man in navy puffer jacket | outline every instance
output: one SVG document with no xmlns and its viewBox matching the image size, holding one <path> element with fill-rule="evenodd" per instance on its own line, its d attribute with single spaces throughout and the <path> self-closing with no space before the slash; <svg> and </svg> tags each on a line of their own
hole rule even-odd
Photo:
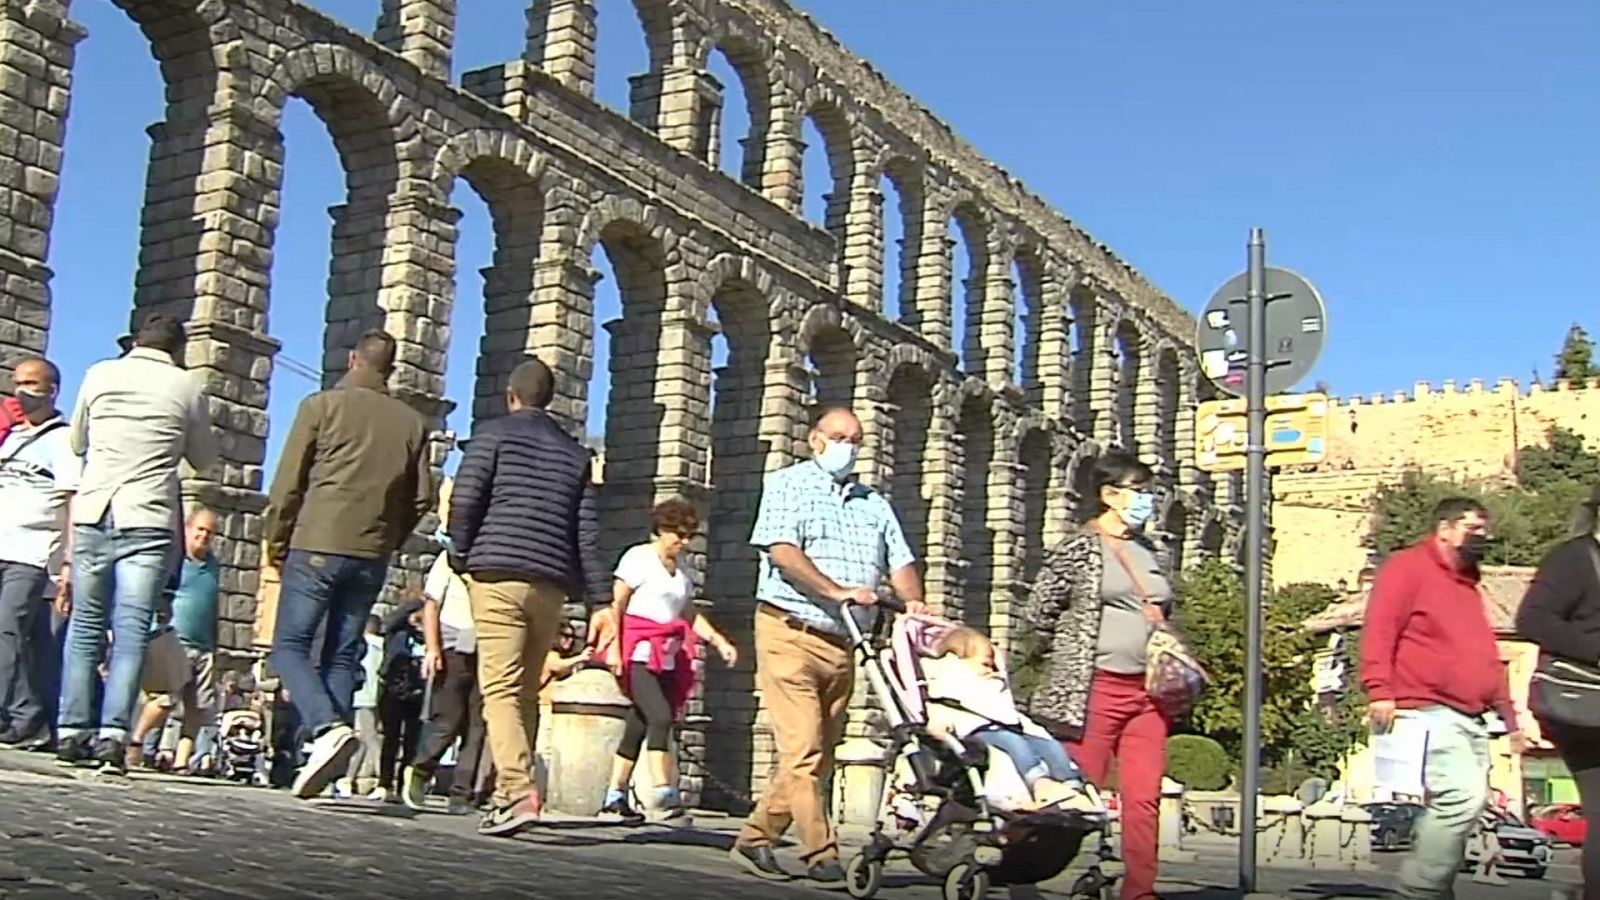
<svg viewBox="0 0 1600 900">
<path fill-rule="evenodd" d="M 532 358 L 512 371 L 506 396 L 510 414 L 483 424 L 470 439 L 455 479 L 449 512 L 450 566 L 465 578 L 477 633 L 478 673 L 488 740 L 497 775 L 493 803 L 479 827 L 480 834 L 511 836 L 540 817 L 541 801 L 529 777 L 538 719 L 537 685 L 542 663 L 556 637 L 567 596 L 581 597 L 596 608 L 609 602 L 609 576 L 600 563 L 595 487 L 592 482 L 592 455 L 545 410 L 555 392 L 552 373 L 544 363 Z"/>
</svg>

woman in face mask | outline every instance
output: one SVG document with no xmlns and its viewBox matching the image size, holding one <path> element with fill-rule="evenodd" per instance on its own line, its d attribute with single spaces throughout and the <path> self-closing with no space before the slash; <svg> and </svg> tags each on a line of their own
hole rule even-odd
<svg viewBox="0 0 1600 900">
<path fill-rule="evenodd" d="M 1112 452 L 1097 460 L 1092 474 L 1096 508 L 1092 516 L 1049 553 L 1024 614 L 1048 648 L 1044 676 L 1029 705 L 1031 714 L 1062 741 L 1091 782 L 1104 783 L 1114 763 L 1117 769 L 1123 831 L 1123 900 L 1154 898 L 1158 848 L 1158 808 L 1169 724 L 1145 691 L 1147 644 L 1156 627 L 1172 613 L 1172 588 L 1143 529 L 1156 513 L 1151 468 L 1128 455 Z"/>
</svg>

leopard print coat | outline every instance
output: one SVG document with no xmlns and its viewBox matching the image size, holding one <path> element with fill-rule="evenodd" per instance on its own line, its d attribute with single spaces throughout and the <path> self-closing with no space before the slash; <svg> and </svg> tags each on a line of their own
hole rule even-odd
<svg viewBox="0 0 1600 900">
<path fill-rule="evenodd" d="M 1080 739 L 1086 719 L 1090 687 L 1098 653 L 1103 604 L 1101 588 L 1104 566 L 1101 534 L 1091 525 L 1085 524 L 1061 540 L 1046 556 L 1022 615 L 1044 647 L 1044 668 L 1041 681 L 1029 701 L 1029 713 L 1037 722 L 1062 739 Z"/>
</svg>

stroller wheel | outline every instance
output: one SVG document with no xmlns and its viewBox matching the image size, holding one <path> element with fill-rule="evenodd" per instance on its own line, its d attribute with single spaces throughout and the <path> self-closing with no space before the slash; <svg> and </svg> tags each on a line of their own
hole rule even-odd
<svg viewBox="0 0 1600 900">
<path fill-rule="evenodd" d="M 849 860 L 845 868 L 845 885 L 849 896 L 858 900 L 870 900 L 877 892 L 881 886 L 884 864 L 882 860 L 869 860 L 864 854 L 858 853 Z"/>
<path fill-rule="evenodd" d="M 972 863 L 961 863 L 950 870 L 943 884 L 943 900 L 984 900 L 988 890 L 990 880 L 987 871 Z"/>
</svg>

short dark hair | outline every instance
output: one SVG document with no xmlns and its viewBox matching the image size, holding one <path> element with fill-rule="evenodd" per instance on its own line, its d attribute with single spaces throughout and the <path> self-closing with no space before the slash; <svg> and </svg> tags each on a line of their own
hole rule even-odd
<svg viewBox="0 0 1600 900">
<path fill-rule="evenodd" d="M 1125 487 L 1137 484 L 1148 484 L 1154 480 L 1154 473 L 1151 467 L 1128 454 L 1120 451 L 1109 451 L 1095 461 L 1092 472 L 1093 489 L 1097 508 L 1104 513 L 1104 505 L 1100 497 L 1102 490 L 1106 487 Z"/>
<path fill-rule="evenodd" d="M 1442 500 L 1434 507 L 1433 516 L 1435 524 L 1453 524 L 1470 514 L 1476 513 L 1482 516 L 1487 516 L 1489 511 L 1483 503 L 1475 499 L 1461 496 L 1452 496 Z"/>
<path fill-rule="evenodd" d="M 182 322 L 175 318 L 162 314 L 157 314 L 149 317 L 134 331 L 133 346 L 160 350 L 176 356 L 181 352 L 186 341 L 186 335 Z"/>
<path fill-rule="evenodd" d="M 530 357 L 512 369 L 508 382 L 508 389 L 525 408 L 542 409 L 548 406 L 554 396 L 554 377 L 549 367 L 536 357 Z"/>
<path fill-rule="evenodd" d="M 352 349 L 353 353 L 367 368 L 386 375 L 393 370 L 396 356 L 397 343 L 394 337 L 381 329 L 373 329 L 362 334 Z"/>
<path fill-rule="evenodd" d="M 674 533 L 687 537 L 693 534 L 699 525 L 699 515 L 693 505 L 681 499 L 673 498 L 658 503 L 651 511 L 651 524 L 652 534 Z"/>
<path fill-rule="evenodd" d="M 31 364 L 41 366 L 44 370 L 49 381 L 52 386 L 59 387 L 61 383 L 61 374 L 58 366 L 43 356 L 35 355 L 30 355 L 17 360 L 13 366 L 13 372 L 24 365 Z"/>
</svg>

